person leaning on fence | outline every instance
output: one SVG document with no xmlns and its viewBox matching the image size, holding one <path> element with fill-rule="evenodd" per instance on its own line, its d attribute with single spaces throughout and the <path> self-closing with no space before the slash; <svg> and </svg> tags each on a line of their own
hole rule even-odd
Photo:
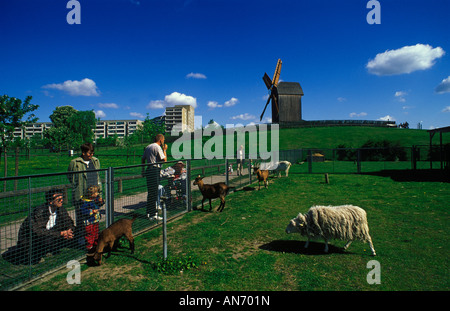
<svg viewBox="0 0 450 311">
<path fill-rule="evenodd" d="M 151 220 L 162 220 L 162 218 L 157 215 L 157 211 L 156 206 L 158 198 L 158 189 L 160 178 L 160 173 L 161 165 L 154 163 L 165 162 L 167 159 L 167 153 L 166 155 L 167 146 L 164 142 L 165 138 L 162 134 L 158 134 L 155 138 L 153 143 L 148 145 L 145 149 L 141 161 L 142 164 L 148 163 L 148 166 L 143 166 L 143 171 L 142 173 L 146 178 L 148 192 L 147 199 L 147 207 L 146 205 L 147 217 Z"/>
<path fill-rule="evenodd" d="M 100 188 L 96 185 L 92 185 L 87 190 L 87 195 L 82 198 L 82 204 L 80 210 L 81 214 L 83 218 L 83 223 L 85 227 L 85 235 L 86 247 L 87 251 L 91 250 L 92 248 L 96 247 L 98 239 L 99 231 L 99 223 L 101 218 L 100 209 L 105 203 L 103 199 L 99 196 Z"/>
<path fill-rule="evenodd" d="M 62 248 L 70 246 L 69 241 L 73 240 L 75 227 L 72 219 L 66 210 L 63 206 L 63 192 L 59 189 L 52 189 L 46 192 L 45 197 L 46 203 L 34 208 L 29 216 L 25 219 L 20 228 L 18 233 L 17 254 L 19 260 L 26 264 L 30 261 L 30 254 L 32 264 L 38 263 L 42 257 L 49 253 L 57 254 Z"/>
<path fill-rule="evenodd" d="M 69 172 L 82 172 L 84 173 L 68 174 L 68 178 L 72 186 L 72 202 L 75 207 L 76 213 L 76 224 L 77 228 L 83 226 L 83 220 L 79 210 L 82 203 L 81 198 L 86 195 L 86 192 L 89 186 L 94 185 L 99 186 L 101 192 L 101 180 L 98 172 L 94 172 L 92 171 L 100 169 L 100 161 L 94 155 L 94 146 L 90 143 L 81 144 L 81 156 L 70 161 L 68 169 Z"/>
</svg>

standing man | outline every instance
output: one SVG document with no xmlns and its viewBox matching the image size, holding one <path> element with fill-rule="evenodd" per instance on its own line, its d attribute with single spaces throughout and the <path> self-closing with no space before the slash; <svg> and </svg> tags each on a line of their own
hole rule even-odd
<svg viewBox="0 0 450 311">
<path fill-rule="evenodd" d="M 237 175 L 239 176 L 243 175 L 243 165 L 244 149 L 243 151 L 244 146 L 242 145 L 241 144 L 240 148 L 237 153 Z"/>
<path fill-rule="evenodd" d="M 94 146 L 90 143 L 86 143 L 81 146 L 82 155 L 72 160 L 69 165 L 68 170 L 70 172 L 83 172 L 81 173 L 68 174 L 69 181 L 72 185 L 72 202 L 75 207 L 76 215 L 76 225 L 77 229 L 82 228 L 83 221 L 80 210 L 82 203 L 82 197 L 86 195 L 87 188 L 94 185 L 99 186 L 101 192 L 101 180 L 98 172 L 94 171 L 100 169 L 100 163 L 98 158 L 94 157 Z M 80 232 L 81 236 L 84 236 L 84 232 Z"/>
<path fill-rule="evenodd" d="M 167 146 L 164 142 L 165 138 L 162 134 L 157 134 L 155 138 L 153 143 L 147 146 L 144 151 L 141 161 L 142 165 L 143 164 L 147 163 L 151 165 L 141 167 L 143 171 L 142 174 L 146 177 L 148 193 L 147 200 L 147 217 L 151 220 L 163 220 L 157 214 L 156 206 L 158 197 L 158 189 L 160 177 L 160 173 L 161 165 L 155 163 L 166 162 L 167 160 L 167 153 L 166 155 Z"/>
</svg>

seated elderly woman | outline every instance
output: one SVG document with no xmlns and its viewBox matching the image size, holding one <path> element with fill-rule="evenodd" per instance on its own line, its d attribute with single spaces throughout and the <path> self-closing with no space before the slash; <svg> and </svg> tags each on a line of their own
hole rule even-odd
<svg viewBox="0 0 450 311">
<path fill-rule="evenodd" d="M 72 219 L 66 210 L 63 206 L 63 195 L 61 190 L 57 189 L 51 189 L 45 193 L 46 202 L 43 204 L 34 208 L 29 216 L 24 221 L 19 229 L 16 253 L 19 258 L 15 258 L 25 264 L 30 262 L 30 254 L 32 264 L 38 263 L 42 257 L 49 253 L 55 254 L 62 248 L 68 246 L 68 241 L 72 240 L 74 236 L 75 227 Z"/>
</svg>

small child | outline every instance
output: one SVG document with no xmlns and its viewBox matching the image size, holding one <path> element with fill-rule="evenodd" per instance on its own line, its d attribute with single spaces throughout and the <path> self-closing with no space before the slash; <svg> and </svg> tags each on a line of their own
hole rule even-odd
<svg viewBox="0 0 450 311">
<path fill-rule="evenodd" d="M 100 189 L 99 186 L 94 185 L 87 188 L 87 198 L 83 197 L 82 200 L 82 204 L 80 210 L 83 218 L 83 222 L 85 226 L 85 233 L 86 247 L 88 251 L 97 245 L 99 230 L 99 223 L 101 216 L 99 210 L 99 208 L 105 204 L 104 200 L 99 196 Z"/>
</svg>

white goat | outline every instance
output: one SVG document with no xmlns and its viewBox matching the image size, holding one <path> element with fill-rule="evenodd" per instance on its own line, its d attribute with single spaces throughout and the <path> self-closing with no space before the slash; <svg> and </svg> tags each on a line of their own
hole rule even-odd
<svg viewBox="0 0 450 311">
<path fill-rule="evenodd" d="M 291 220 L 286 229 L 286 233 L 299 233 L 308 238 L 304 248 L 308 248 L 310 239 L 324 238 L 325 242 L 325 247 L 324 251 L 328 253 L 328 241 L 334 239 L 344 240 L 348 241 L 344 248 L 347 249 L 353 240 L 360 240 L 364 242 L 368 242 L 373 256 L 376 255 L 369 232 L 369 230 L 366 213 L 362 208 L 350 205 L 343 205 L 341 206 L 313 206 L 303 216 L 300 212 L 297 217 Z"/>
<path fill-rule="evenodd" d="M 278 177 L 281 177 L 281 171 L 285 171 L 286 177 L 288 177 L 289 170 L 291 166 L 291 163 L 288 161 L 280 161 L 276 162 L 273 162 L 263 163 L 262 162 L 260 166 L 261 170 L 266 170 L 273 171 L 275 174 L 278 173 Z"/>
</svg>

